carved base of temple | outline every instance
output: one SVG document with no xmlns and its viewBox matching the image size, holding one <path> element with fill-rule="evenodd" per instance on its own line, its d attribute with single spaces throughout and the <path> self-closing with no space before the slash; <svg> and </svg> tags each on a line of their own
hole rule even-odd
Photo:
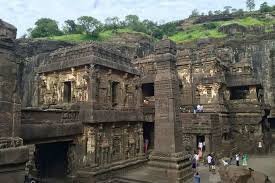
<svg viewBox="0 0 275 183">
<path fill-rule="evenodd" d="M 111 182 L 115 180 L 121 175 L 127 174 L 128 171 L 137 169 L 144 165 L 148 160 L 143 156 L 130 160 L 127 160 L 100 167 L 88 167 L 77 171 L 77 178 L 75 179 L 81 183 L 100 183 Z"/>
<path fill-rule="evenodd" d="M 158 153 L 154 153 L 150 156 L 150 160 L 147 165 L 131 171 L 126 174 L 119 177 L 113 182 L 126 183 L 138 183 L 142 182 L 151 183 L 180 183 L 189 182 L 193 175 L 191 168 L 191 163 L 188 157 L 183 153 L 178 153 L 170 155 L 166 155 Z"/>
<path fill-rule="evenodd" d="M 22 146 L 18 147 L 14 147 L 10 148 L 0 149 L 0 182 L 15 183 L 24 182 L 25 176 L 25 167 L 26 163 L 29 159 L 29 152 L 27 147 L 25 146 Z"/>
</svg>

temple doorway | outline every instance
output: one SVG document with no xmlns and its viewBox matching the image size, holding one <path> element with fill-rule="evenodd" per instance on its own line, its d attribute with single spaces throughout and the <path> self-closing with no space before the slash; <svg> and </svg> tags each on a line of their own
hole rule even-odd
<svg viewBox="0 0 275 183">
<path fill-rule="evenodd" d="M 197 135 L 196 146 L 198 150 L 200 147 L 201 147 L 204 152 L 205 150 L 205 136 L 203 135 Z"/>
<path fill-rule="evenodd" d="M 35 161 L 36 167 L 38 171 L 39 178 L 45 182 L 49 182 L 55 180 L 61 180 L 66 178 L 67 174 L 68 159 L 67 156 L 69 146 L 69 142 L 56 142 L 58 143 L 54 143 L 38 144 L 36 146 L 35 157 Z"/>
<path fill-rule="evenodd" d="M 144 141 L 145 151 L 146 153 L 146 148 L 148 152 L 148 150 L 153 150 L 154 146 L 154 123 L 150 122 L 147 122 L 143 123 L 143 135 Z M 146 147 L 146 142 L 147 143 L 147 149 Z"/>
</svg>

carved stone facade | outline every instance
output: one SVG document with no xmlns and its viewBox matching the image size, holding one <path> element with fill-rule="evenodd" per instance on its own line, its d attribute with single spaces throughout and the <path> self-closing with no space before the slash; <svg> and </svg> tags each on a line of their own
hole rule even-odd
<svg viewBox="0 0 275 183">
<path fill-rule="evenodd" d="M 30 178 L 41 179 L 61 177 L 70 181 L 87 182 L 134 182 L 133 177 L 149 182 L 158 182 L 157 177 L 168 182 L 183 182 L 191 177 L 190 162 L 187 154 L 197 150 L 199 142 L 204 142 L 205 153 L 215 152 L 218 156 L 233 153 L 237 151 L 261 153 L 268 150 L 271 142 L 271 122 L 275 116 L 274 84 L 275 72 L 275 35 L 270 33 L 250 40 L 209 40 L 177 45 L 168 40 L 159 41 L 153 53 L 151 46 L 148 52 L 140 54 L 138 58 L 132 60 L 119 51 L 104 44 L 94 43 L 86 43 L 77 45 L 67 44 L 54 44 L 48 48 L 40 45 L 43 49 L 30 48 L 31 53 L 19 54 L 23 49 L 21 44 L 14 48 L 16 28 L 0 20 L 0 137 L 0 154 L 3 154 L 0 164 L 6 167 L 15 162 L 16 166 L 11 167 L 19 171 L 5 174 L 4 180 L 12 176 L 22 179 L 26 161 L 26 173 Z M 20 160 L 13 158 L 12 153 L 20 155 Z M 144 177 L 144 171 L 151 172 Z M 21 57 L 15 55 L 15 49 Z M 24 144 L 29 146 L 30 153 Z"/>
</svg>

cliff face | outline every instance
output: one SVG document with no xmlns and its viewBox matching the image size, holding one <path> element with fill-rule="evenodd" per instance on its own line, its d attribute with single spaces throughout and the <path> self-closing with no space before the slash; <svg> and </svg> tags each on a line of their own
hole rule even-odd
<svg viewBox="0 0 275 183">
<path fill-rule="evenodd" d="M 20 64 L 19 67 L 18 78 L 19 82 L 18 83 L 20 89 L 18 90 L 22 101 L 22 106 L 24 107 L 31 106 L 31 103 L 33 95 L 33 85 L 35 82 L 35 68 L 37 68 L 44 60 L 49 54 L 51 52 L 60 48 L 69 47 L 69 46 L 73 46 L 74 44 L 66 42 L 60 41 L 42 40 L 22 39 L 17 39 L 14 44 L 14 48 L 17 59 Z"/>
</svg>

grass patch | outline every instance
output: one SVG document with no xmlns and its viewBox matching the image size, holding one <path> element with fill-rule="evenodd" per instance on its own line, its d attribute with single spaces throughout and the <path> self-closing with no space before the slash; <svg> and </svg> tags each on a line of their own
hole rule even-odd
<svg viewBox="0 0 275 183">
<path fill-rule="evenodd" d="M 222 38 L 227 36 L 227 35 L 218 31 L 218 30 L 221 26 L 228 25 L 235 23 L 246 27 L 253 26 L 267 26 L 275 24 L 275 20 L 273 19 L 265 19 L 249 17 L 244 17 L 246 18 L 232 20 L 228 21 L 220 21 L 201 24 L 194 25 L 190 27 L 184 31 L 178 32 L 175 34 L 169 37 L 172 40 L 178 43 L 193 41 L 205 38 Z"/>
<path fill-rule="evenodd" d="M 110 39 L 119 33 L 137 33 L 141 34 L 145 36 L 149 36 L 146 34 L 142 33 L 133 31 L 130 29 L 124 28 L 126 29 L 118 29 L 116 32 L 111 30 L 101 31 L 97 37 L 87 34 L 73 34 L 58 36 L 54 36 L 46 38 L 45 39 L 55 40 L 60 41 L 73 42 L 80 43 L 78 42 L 96 41 L 106 41 Z M 43 37 L 42 39 L 44 39 Z"/>
<path fill-rule="evenodd" d="M 226 36 L 226 34 L 222 33 L 217 30 L 217 28 L 208 30 L 205 26 L 201 25 L 196 25 L 189 29 L 188 30 L 179 32 L 169 37 L 169 38 L 177 43 L 181 43 L 186 42 L 193 41 L 205 38 L 221 38 Z"/>
</svg>

